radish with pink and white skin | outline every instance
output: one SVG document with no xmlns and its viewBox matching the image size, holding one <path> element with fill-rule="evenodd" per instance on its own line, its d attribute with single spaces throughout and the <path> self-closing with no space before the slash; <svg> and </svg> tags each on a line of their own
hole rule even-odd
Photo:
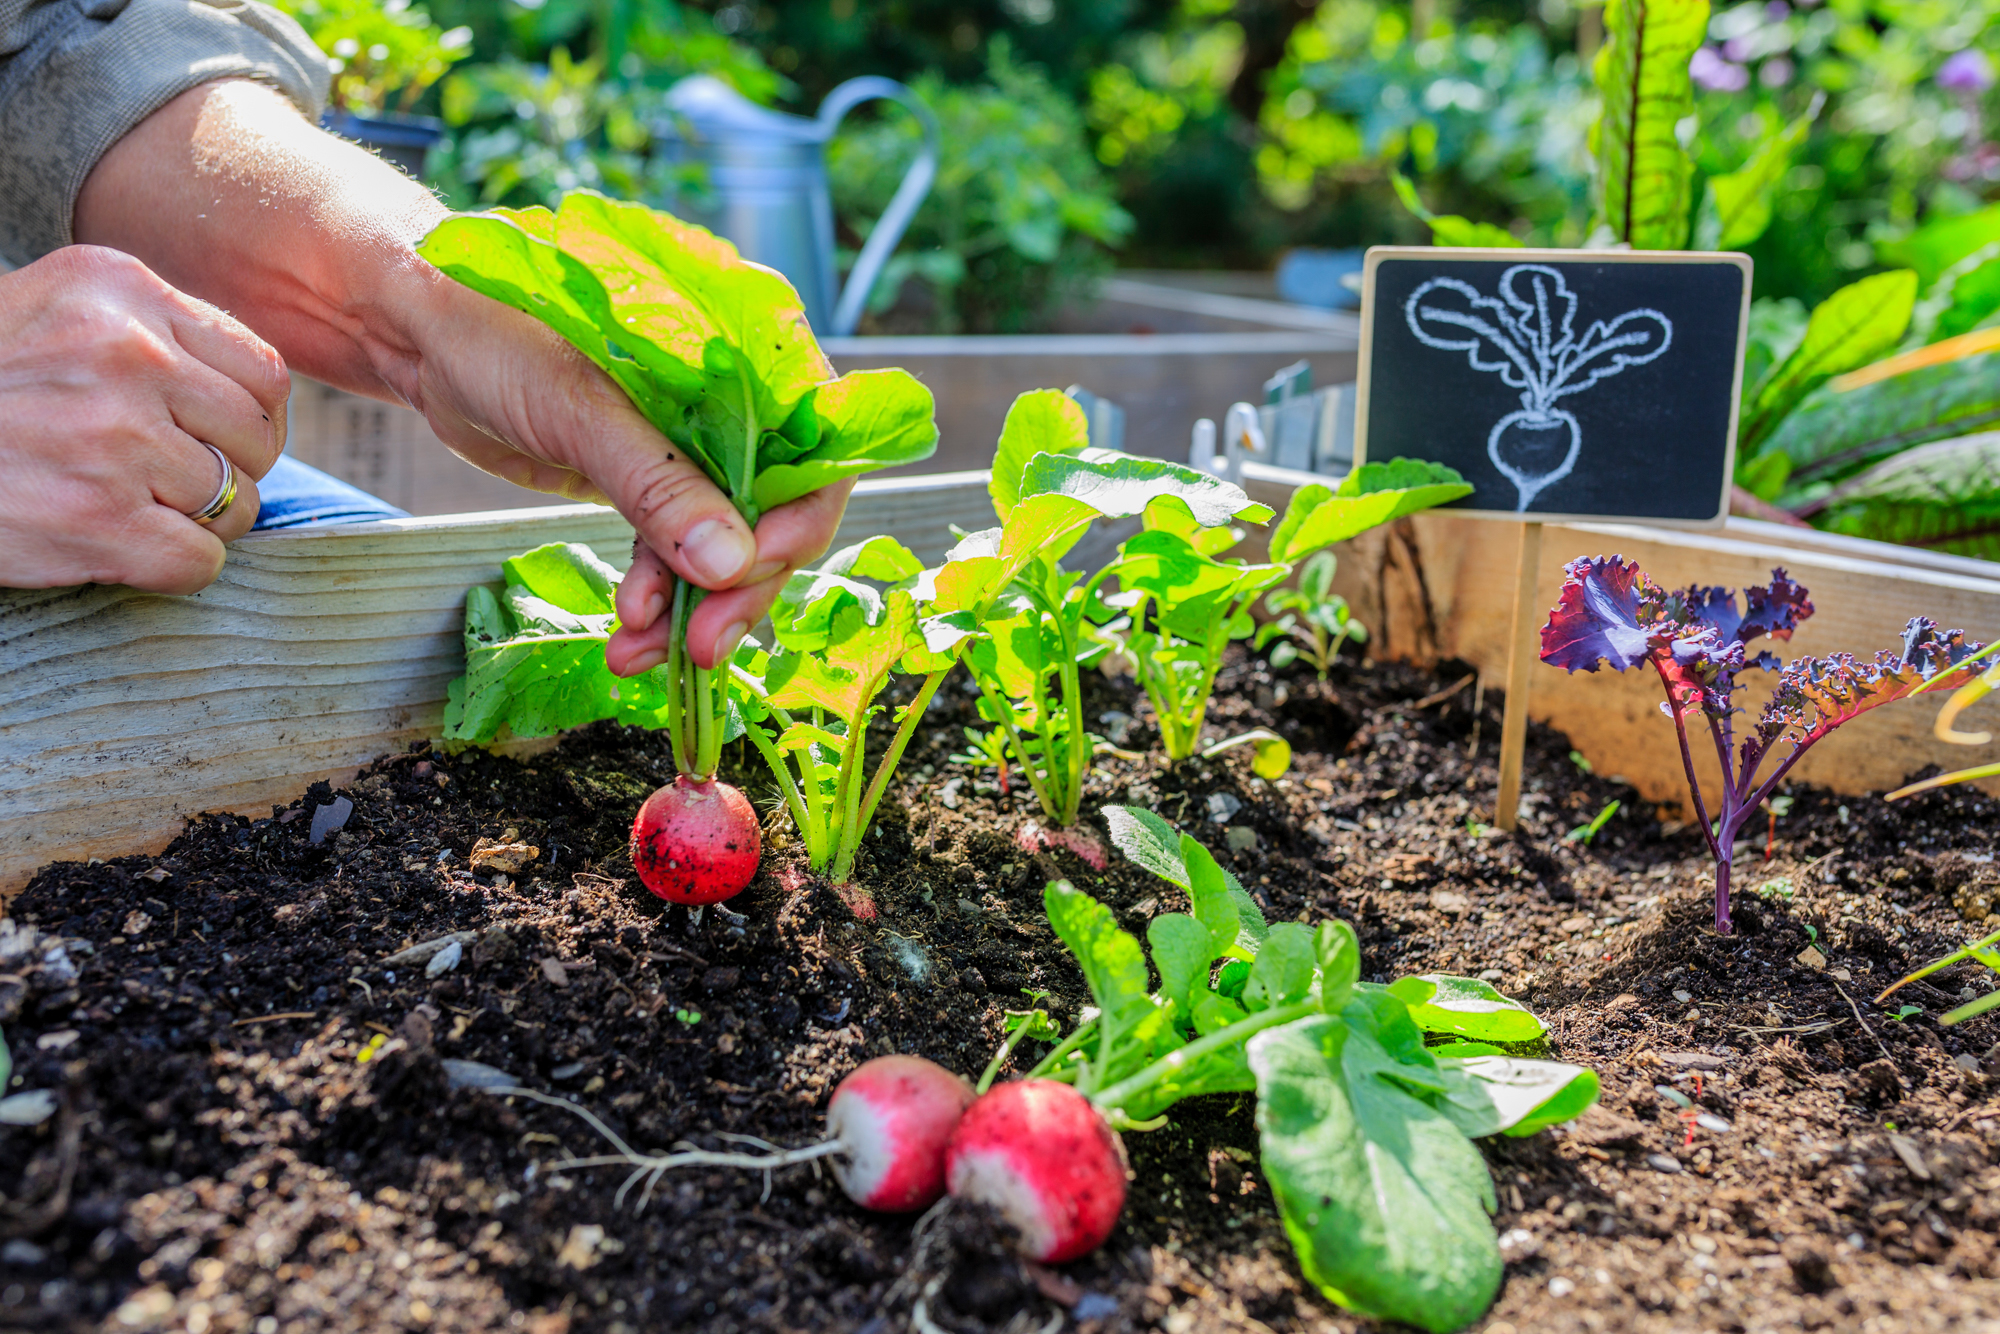
<svg viewBox="0 0 2000 1334">
<path fill-rule="evenodd" d="M 626 1166 L 633 1170 L 616 1197 L 620 1201 L 639 1181 L 647 1182 L 639 1200 L 641 1208 L 662 1175 L 675 1168 L 695 1166 L 746 1168 L 765 1172 L 827 1158 L 842 1189 L 859 1205 L 880 1212 L 913 1212 L 929 1207 L 945 1195 L 945 1150 L 964 1112 L 976 1097 L 968 1080 L 923 1058 L 891 1054 L 865 1062 L 839 1083 L 826 1113 L 829 1138 L 797 1149 L 755 1153 L 685 1149 L 670 1154 L 650 1156 L 637 1153 L 592 1114 L 568 1100 L 522 1087 L 480 1084 L 504 1096 L 522 1096 L 581 1117 L 612 1142 L 618 1153 L 565 1161 L 564 1167 Z"/>
<path fill-rule="evenodd" d="M 953 1198 L 992 1205 L 1018 1230 L 1020 1250 L 1029 1258 L 1044 1263 L 1061 1263 L 1089 1253 L 1107 1240 L 1123 1209 L 1128 1168 L 1121 1143 L 1092 1102 L 1067 1084 L 1039 1078 L 1001 1084 L 979 1098 L 959 1122 L 945 1156 L 945 1179 Z"/>
</svg>

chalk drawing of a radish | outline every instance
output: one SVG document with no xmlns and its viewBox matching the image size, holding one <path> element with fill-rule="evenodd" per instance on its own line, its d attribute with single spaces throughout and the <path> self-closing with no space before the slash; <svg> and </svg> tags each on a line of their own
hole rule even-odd
<svg viewBox="0 0 2000 1334">
<path fill-rule="evenodd" d="M 1580 339 L 1572 331 L 1578 300 L 1558 270 L 1539 264 L 1518 264 L 1501 273 L 1498 298 L 1486 296 L 1465 281 L 1437 276 L 1420 285 L 1405 302 L 1405 317 L 1411 333 L 1428 347 L 1467 352 L 1473 369 L 1499 373 L 1504 383 L 1521 391 L 1522 408 L 1501 418 L 1488 434 L 1487 451 L 1492 463 L 1518 488 L 1517 512 L 1525 512 L 1538 494 L 1571 473 L 1582 447 L 1581 430 L 1575 417 L 1555 404 L 1627 368 L 1648 363 L 1669 350 L 1673 326 L 1664 314 L 1649 308 L 1632 309 L 1607 322 L 1594 321 Z"/>
</svg>

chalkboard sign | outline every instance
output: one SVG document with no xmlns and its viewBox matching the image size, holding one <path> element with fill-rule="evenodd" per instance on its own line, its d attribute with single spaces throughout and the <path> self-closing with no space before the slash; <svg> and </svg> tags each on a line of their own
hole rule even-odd
<svg viewBox="0 0 2000 1334">
<path fill-rule="evenodd" d="M 1367 252 L 1355 443 L 1356 462 L 1412 456 L 1453 466 L 1475 489 L 1453 508 L 1508 518 L 1632 520 L 1688 526 L 1718 526 L 1727 514 L 1750 293 L 1750 260 L 1744 254 L 1378 247 Z"/>
</svg>

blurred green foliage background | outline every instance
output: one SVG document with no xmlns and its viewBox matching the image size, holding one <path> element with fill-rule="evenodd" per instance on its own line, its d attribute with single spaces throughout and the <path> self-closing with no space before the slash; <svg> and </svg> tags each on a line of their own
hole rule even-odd
<svg viewBox="0 0 2000 1334">
<path fill-rule="evenodd" d="M 1528 243 L 1581 245 L 1592 227 L 1587 131 L 1599 105 L 1587 59 L 1602 39 L 1601 11 L 1564 0 L 476 0 L 287 0 L 347 63 L 348 102 L 360 109 L 414 109 L 444 116 L 452 134 L 433 162 L 433 182 L 456 205 L 545 201 L 580 185 L 655 200 L 680 181 L 658 151 L 659 93 L 688 72 L 714 72 L 757 101 L 806 114 L 843 78 L 879 73 L 913 82 L 939 113 L 946 137 L 940 181 L 900 251 L 876 320 L 943 331 L 1032 330 L 1111 267 L 1268 268 L 1285 248 L 1423 241 L 1428 230 L 1396 201 L 1390 173 L 1405 172 L 1431 208 L 1500 226 Z M 1772 196 L 1772 222 L 1753 246 L 1759 295 L 1810 305 L 1880 266 L 1925 223 L 1976 212 L 2000 195 L 2000 151 L 1990 139 L 2000 0 L 1762 0 L 1714 9 L 1695 65 L 1695 114 L 1681 129 L 1702 178 L 1732 172 L 1823 92 L 1827 100 Z M 845 244 L 851 250 L 886 203 L 916 138 L 907 114 L 893 109 L 857 113 L 831 155 Z"/>
</svg>

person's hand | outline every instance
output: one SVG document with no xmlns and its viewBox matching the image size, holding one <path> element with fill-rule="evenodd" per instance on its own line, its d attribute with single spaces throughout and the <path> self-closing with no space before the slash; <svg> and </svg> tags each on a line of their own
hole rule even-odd
<svg viewBox="0 0 2000 1334">
<path fill-rule="evenodd" d="M 128 254 L 74 245 L 0 278 L 0 568 L 9 587 L 53 587 L 90 582 L 123 584 L 154 592 L 191 593 L 213 581 L 223 564 L 224 544 L 251 528 L 259 509 L 256 485 L 282 450 L 290 379 L 275 350 L 228 314 L 174 289 Z M 236 500 L 206 527 L 189 518 L 217 495 L 223 468 L 203 441 L 221 450 L 238 470 Z"/>
<path fill-rule="evenodd" d="M 606 646 L 607 664 L 615 674 L 635 675 L 664 661 L 672 627 L 668 610 L 677 577 L 711 590 L 688 621 L 687 640 L 691 657 L 704 668 L 723 660 L 766 613 L 788 576 L 825 550 L 838 526 L 852 482 L 830 486 L 762 515 L 754 532 L 696 464 L 651 426 L 610 379 L 541 323 L 439 276 L 423 303 L 436 309 L 416 326 L 422 355 L 411 399 L 443 441 L 469 462 L 517 484 L 582 500 L 604 500 L 618 508 L 638 531 L 633 562 L 616 595 L 621 627 Z"/>
<path fill-rule="evenodd" d="M 641 540 L 618 600 L 624 626 L 606 649 L 613 671 L 642 671 L 664 652 L 673 576 L 711 590 L 687 627 L 689 649 L 697 664 L 713 666 L 767 610 L 788 574 L 826 549 L 838 524 L 848 487 L 831 487 L 762 516 L 754 535 L 719 490 L 641 416 L 607 377 L 543 324 L 463 287 L 416 257 L 414 246 L 447 212 L 425 189 L 374 157 L 317 129 L 271 89 L 238 80 L 191 89 L 160 109 L 107 152 L 86 180 L 76 205 L 76 235 L 138 254 L 169 281 L 224 305 L 269 338 L 301 372 L 351 391 L 399 399 L 421 411 L 444 443 L 473 464 L 520 485 L 581 500 L 609 500 L 634 524 Z"/>
</svg>

